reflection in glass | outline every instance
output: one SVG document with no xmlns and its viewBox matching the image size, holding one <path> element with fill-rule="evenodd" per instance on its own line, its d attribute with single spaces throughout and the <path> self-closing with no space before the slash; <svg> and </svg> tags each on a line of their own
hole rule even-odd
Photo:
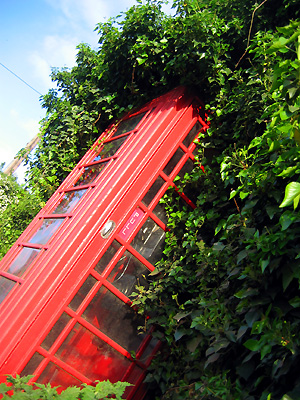
<svg viewBox="0 0 300 400">
<path fill-rule="evenodd" d="M 41 347 L 42 347 L 48 351 L 54 343 L 57 338 L 66 326 L 67 324 L 71 319 L 69 315 L 64 312 L 58 320 L 53 326 L 41 345 Z"/>
<path fill-rule="evenodd" d="M 78 180 L 74 185 L 75 186 L 80 186 L 90 184 L 94 182 L 100 173 L 104 168 L 107 164 L 109 162 L 105 162 L 86 167 L 85 168 L 83 173 Z"/>
<path fill-rule="evenodd" d="M 98 282 L 93 276 L 89 275 L 85 282 L 82 285 L 74 297 L 71 301 L 69 305 L 69 307 L 75 311 L 76 311 L 92 288 L 96 282 Z"/>
<path fill-rule="evenodd" d="M 45 384 L 51 384 L 52 388 L 54 386 L 59 386 L 58 392 L 61 389 L 66 389 L 67 387 L 74 386 L 79 386 L 83 383 L 82 382 L 62 369 L 60 368 L 52 362 L 49 362 L 44 370 L 40 376 L 37 380 L 38 383 Z"/>
<path fill-rule="evenodd" d="M 68 364 L 91 380 L 93 381 L 100 380 L 100 381 L 109 379 L 112 383 L 121 380 L 124 374 L 130 365 L 130 361 L 119 353 L 105 342 L 78 323 L 77 323 L 72 330 L 55 355 L 61 360 Z M 118 325 L 118 331 L 123 331 L 120 327 L 121 322 L 115 321 Z"/>
<path fill-rule="evenodd" d="M 165 238 L 165 234 L 164 230 L 160 227 L 150 218 L 148 218 L 131 243 L 131 246 L 136 250 L 146 259 L 155 266 L 155 263 L 161 259 L 164 246 Z"/>
<path fill-rule="evenodd" d="M 146 112 L 139 114 L 128 119 L 121 121 L 117 128 L 117 129 L 112 136 L 113 137 L 118 136 L 127 132 L 129 132 L 133 130 L 138 124 L 146 113 Z"/>
<path fill-rule="evenodd" d="M 54 210 L 52 213 L 55 214 L 62 214 L 69 213 L 72 211 L 83 196 L 87 190 L 88 189 L 83 189 L 81 190 L 66 192 L 64 196 L 58 205 Z"/>
<path fill-rule="evenodd" d="M 59 218 L 55 219 L 44 219 L 42 224 L 38 230 L 29 241 L 29 243 L 42 244 L 46 244 L 50 239 L 62 223 L 64 220 L 64 218 Z"/>
<path fill-rule="evenodd" d="M 151 355 L 152 355 L 155 347 L 158 343 L 158 341 L 157 339 L 152 337 L 150 341 L 146 347 L 140 359 L 141 362 L 146 363 Z"/>
<path fill-rule="evenodd" d="M 183 192 L 194 204 L 196 204 L 197 198 L 200 192 L 198 184 L 197 187 L 193 186 L 191 182 L 187 181 L 188 182 L 185 182 L 184 186 L 182 186 L 176 182 L 175 183 L 179 186 L 180 192 L 184 191 Z M 182 180 L 186 173 L 190 173 L 193 169 L 195 166 L 194 162 L 189 158 L 180 171 L 179 171 L 178 175 Z"/>
<path fill-rule="evenodd" d="M 8 266 L 7 272 L 17 276 L 20 277 L 23 275 L 33 262 L 39 253 L 41 249 L 33 249 L 24 247 L 20 252 L 16 258 L 9 267 Z"/>
<path fill-rule="evenodd" d="M 183 144 L 187 147 L 191 146 L 190 145 L 196 137 L 196 136 L 199 132 L 202 127 L 202 125 L 197 121 L 186 137 L 183 141 Z"/>
<path fill-rule="evenodd" d="M 144 321 L 139 315 L 135 313 L 133 309 L 122 301 L 107 289 L 102 286 L 89 305 L 83 314 L 84 318 L 109 337 L 128 351 L 136 351 L 143 340 L 144 335 L 137 335 L 137 330 L 138 326 L 142 325 Z"/>
<path fill-rule="evenodd" d="M 104 143 L 104 144 L 99 154 L 93 160 L 93 162 L 99 161 L 103 159 L 108 158 L 114 155 L 125 141 L 128 137 L 128 135 L 117 139 L 116 139 L 112 141 Z"/>
<path fill-rule="evenodd" d="M 43 361 L 44 357 L 38 353 L 36 351 L 34 354 L 26 365 L 22 371 L 20 375 L 22 376 L 33 375 L 34 372 L 42 361 Z"/>
<path fill-rule="evenodd" d="M 168 220 L 164 205 L 159 203 L 155 206 L 153 212 L 166 226 L 168 222 Z"/>
<path fill-rule="evenodd" d="M 159 176 L 158 177 L 149 189 L 142 200 L 142 201 L 146 206 L 150 206 L 149 205 L 153 199 L 165 182 L 164 179 Z"/>
<path fill-rule="evenodd" d="M 163 170 L 164 173 L 169 176 L 175 167 L 181 159 L 184 154 L 185 154 L 181 148 L 178 148 L 177 150 L 168 163 Z"/>
<path fill-rule="evenodd" d="M 193 170 L 194 166 L 195 166 L 193 161 L 189 158 L 178 173 L 178 175 L 182 180 L 186 173 L 190 173 Z"/>
<path fill-rule="evenodd" d="M 0 276 L 0 304 L 2 303 L 5 298 L 17 283 L 4 277 Z"/>
<path fill-rule="evenodd" d="M 103 273 L 103 272 L 114 256 L 118 250 L 121 246 L 115 239 L 110 246 L 108 248 L 104 254 L 100 259 L 95 267 L 95 269 L 99 274 Z"/>
<path fill-rule="evenodd" d="M 150 271 L 135 257 L 128 251 L 125 252 L 112 271 L 107 280 L 112 283 L 115 287 L 128 297 L 133 291 L 136 285 L 148 287 L 146 278 Z"/>
</svg>

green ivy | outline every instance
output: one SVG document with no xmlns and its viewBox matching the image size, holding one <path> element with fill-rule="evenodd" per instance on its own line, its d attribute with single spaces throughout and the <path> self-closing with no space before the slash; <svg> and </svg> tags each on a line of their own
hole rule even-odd
<svg viewBox="0 0 300 400">
<path fill-rule="evenodd" d="M 300 284 L 299 261 L 300 254 L 299 235 L 299 116 L 300 100 L 299 77 L 299 5 L 297 0 L 237 1 L 221 0 L 173 0 L 174 16 L 165 15 L 161 10 L 162 1 L 141 1 L 117 18 L 98 25 L 99 51 L 92 51 L 88 45 L 78 46 L 77 65 L 71 70 L 53 70 L 52 77 L 59 87 L 44 96 L 43 105 L 47 110 L 47 117 L 43 122 L 40 142 L 34 155 L 29 160 L 28 187 L 44 201 L 49 197 L 94 141 L 113 119 L 178 85 L 189 85 L 205 101 L 211 127 L 200 139 L 199 152 L 196 158 L 197 166 L 181 185 L 197 194 L 197 209 L 191 210 L 181 203 L 172 189 L 163 200 L 169 219 L 164 257 L 150 277 L 150 289 L 137 288 L 134 300 L 140 312 L 150 315 L 147 323 L 155 325 L 157 337 L 162 340 L 162 346 L 149 371 L 147 378 L 156 399 L 296 400 L 300 397 L 299 362 Z"/>
<path fill-rule="evenodd" d="M 24 186 L 18 184 L 16 180 L 13 176 L 8 176 L 1 172 L 0 173 L 0 240 L 1 244 L 0 253 L 0 259 L 4 256 L 9 249 L 28 225 L 40 209 L 42 208 L 43 204 L 39 199 L 24 188 Z"/>
<path fill-rule="evenodd" d="M 49 384 L 46 385 L 37 383 L 31 384 L 28 383 L 33 376 L 29 376 L 21 377 L 17 374 L 16 377 L 10 376 L 7 377 L 7 383 L 0 383 L 0 394 L 3 400 L 52 400 L 56 399 L 63 400 L 97 400 L 110 398 L 114 398 L 118 400 L 121 400 L 125 390 L 130 384 L 126 382 L 111 383 L 110 381 L 101 381 L 103 382 L 96 381 L 94 386 L 84 384 L 80 387 L 71 386 L 64 390 L 58 390 L 60 387 L 53 387 Z"/>
</svg>

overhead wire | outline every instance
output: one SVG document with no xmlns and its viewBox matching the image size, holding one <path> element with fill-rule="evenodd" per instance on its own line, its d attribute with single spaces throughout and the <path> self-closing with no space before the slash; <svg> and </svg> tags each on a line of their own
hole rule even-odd
<svg viewBox="0 0 300 400">
<path fill-rule="evenodd" d="M 43 96 L 39 91 L 34 88 L 24 80 L 12 71 L 2 63 L 0 61 L 0 65 L 3 67 L 12 74 L 20 80 L 30 88 L 41 96 Z"/>
</svg>

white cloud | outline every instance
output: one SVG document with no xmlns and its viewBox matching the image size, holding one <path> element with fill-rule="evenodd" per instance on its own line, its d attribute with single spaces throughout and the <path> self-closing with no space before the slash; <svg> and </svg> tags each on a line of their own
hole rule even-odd
<svg viewBox="0 0 300 400">
<path fill-rule="evenodd" d="M 70 38 L 65 38 L 61 36 L 46 36 L 44 40 L 44 52 L 47 56 L 50 65 L 53 67 L 57 66 L 59 61 L 61 66 L 71 67 L 75 65 L 76 57 L 77 50 L 76 49 L 78 42 L 76 38 L 68 39 Z"/>
<path fill-rule="evenodd" d="M 136 4 L 136 0 L 120 0 L 116 1 L 98 0 L 46 0 L 52 7 L 58 10 L 60 9 L 63 14 L 70 24 L 76 25 L 80 29 L 85 28 L 91 29 L 91 33 L 93 31 L 97 23 L 106 21 L 110 17 L 115 16 L 121 12 Z M 82 26 L 84 23 L 85 27 Z"/>
<path fill-rule="evenodd" d="M 69 39 L 58 36 L 52 36 L 48 35 L 43 40 L 41 47 L 30 54 L 30 62 L 33 68 L 36 79 L 40 80 L 40 84 L 44 87 L 44 91 L 46 91 L 50 88 L 55 86 L 51 80 L 50 76 L 52 68 L 60 68 L 65 67 L 72 68 L 75 64 L 77 51 L 76 47 L 78 43 L 75 39 Z"/>
<path fill-rule="evenodd" d="M 19 115 L 21 114 L 16 110 L 11 108 L 10 112 L 10 116 L 11 118 L 14 122 L 14 130 L 19 130 L 17 131 L 22 132 L 22 139 L 24 143 L 24 147 L 27 143 L 27 141 L 30 141 L 39 131 L 39 121 L 35 119 L 31 118 L 24 119 L 23 115 Z"/>
</svg>

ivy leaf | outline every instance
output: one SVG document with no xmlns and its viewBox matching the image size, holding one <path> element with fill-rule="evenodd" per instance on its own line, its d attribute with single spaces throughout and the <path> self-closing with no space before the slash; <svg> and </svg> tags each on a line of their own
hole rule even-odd
<svg viewBox="0 0 300 400">
<path fill-rule="evenodd" d="M 252 339 L 248 339 L 250 340 L 247 340 L 244 344 L 245 347 L 252 351 L 258 351 L 260 349 L 260 345 L 258 340 Z"/>
<path fill-rule="evenodd" d="M 294 274 L 292 270 L 287 266 L 286 266 L 283 271 L 282 281 L 283 285 L 283 291 L 285 291 L 293 279 L 294 278 Z"/>
<path fill-rule="evenodd" d="M 220 354 L 216 353 L 212 355 L 207 359 L 207 360 L 205 364 L 204 369 L 210 364 L 218 360 L 220 356 Z"/>
<path fill-rule="evenodd" d="M 289 303 L 292 307 L 296 308 L 300 307 L 300 297 L 298 296 L 295 297 L 289 301 Z"/>
<path fill-rule="evenodd" d="M 272 53 L 277 51 L 285 47 L 288 41 L 289 40 L 284 37 L 280 37 L 276 42 L 275 41 L 266 52 L 268 53 Z"/>
<path fill-rule="evenodd" d="M 180 312 L 176 314 L 173 318 L 178 322 L 183 318 L 184 318 L 192 313 L 190 312 Z"/>
<path fill-rule="evenodd" d="M 293 215 L 289 215 L 291 214 L 285 212 L 285 213 L 282 214 L 279 221 L 281 225 L 283 231 L 287 229 L 294 221 L 295 217 Z"/>
<path fill-rule="evenodd" d="M 300 196 L 300 183 L 296 182 L 291 182 L 286 186 L 285 191 L 285 196 L 282 202 L 279 206 L 280 208 L 288 206 L 293 202 L 296 197 Z"/>
<path fill-rule="evenodd" d="M 270 259 L 266 259 L 268 260 L 261 260 L 260 263 L 262 272 L 264 272 L 267 266 L 269 265 Z"/>
<path fill-rule="evenodd" d="M 186 330 L 182 329 L 176 329 L 174 336 L 175 340 L 176 341 L 180 340 L 186 333 Z"/>
</svg>

